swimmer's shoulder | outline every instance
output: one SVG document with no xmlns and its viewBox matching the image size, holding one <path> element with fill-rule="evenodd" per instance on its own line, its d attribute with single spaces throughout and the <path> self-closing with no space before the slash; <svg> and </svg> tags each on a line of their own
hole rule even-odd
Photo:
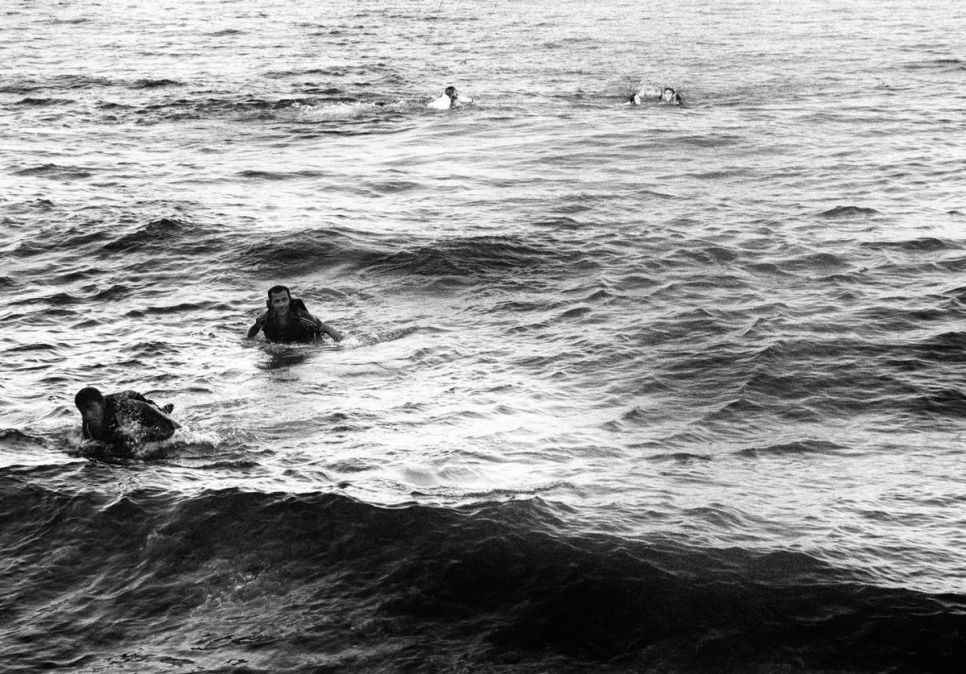
<svg viewBox="0 0 966 674">
<path fill-rule="evenodd" d="M 147 400 L 140 392 L 133 390 L 126 390 L 115 393 L 104 395 L 105 402 L 109 400 L 115 402 L 137 401 L 144 402 Z"/>
</svg>

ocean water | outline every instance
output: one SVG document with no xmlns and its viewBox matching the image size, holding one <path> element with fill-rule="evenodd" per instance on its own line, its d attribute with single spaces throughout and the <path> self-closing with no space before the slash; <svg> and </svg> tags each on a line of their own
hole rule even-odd
<svg viewBox="0 0 966 674">
<path fill-rule="evenodd" d="M 953 672 L 966 659 L 966 189 L 964 4 L 937 0 L 773 1 L 383 0 L 4 1 L 0 6 L 0 670 L 7 672 Z M 73 395 L 88 384 L 107 392 L 134 389 L 174 406 L 180 432 L 126 456 L 82 439 Z M 284 283 L 318 316 L 348 335 L 342 345 L 277 346 L 244 336 L 273 284 Z M 632 92 L 668 85 L 682 93 L 684 106 L 626 104 Z M 452 84 L 475 102 L 446 112 L 424 106 Z"/>
</svg>

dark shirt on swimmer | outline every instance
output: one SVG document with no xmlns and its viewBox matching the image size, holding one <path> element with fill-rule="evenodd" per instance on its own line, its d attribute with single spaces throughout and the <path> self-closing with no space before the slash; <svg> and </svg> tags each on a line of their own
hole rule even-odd
<svg viewBox="0 0 966 674">
<path fill-rule="evenodd" d="M 341 341 L 342 335 L 310 313 L 301 299 L 292 298 L 288 312 L 288 320 L 283 323 L 275 311 L 268 310 L 259 315 L 254 324 L 248 331 L 247 338 L 254 338 L 261 330 L 268 341 L 278 343 L 309 343 L 323 338 L 327 335 L 336 341 Z"/>
</svg>

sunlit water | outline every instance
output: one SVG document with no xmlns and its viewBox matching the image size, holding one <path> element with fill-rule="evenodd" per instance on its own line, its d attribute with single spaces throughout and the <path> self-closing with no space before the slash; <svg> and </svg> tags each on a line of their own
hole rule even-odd
<svg viewBox="0 0 966 674">
<path fill-rule="evenodd" d="M 941 2 L 406 2 L 10 2 L 0 12 L 0 474 L 0 573 L 11 592 L 0 601 L 0 659 L 14 670 L 157 671 L 687 671 L 865 670 L 953 671 L 964 655 L 966 344 L 966 272 L 963 6 Z M 73 395 L 86 385 L 139 391 L 174 406 L 180 433 L 124 459 L 82 440 Z M 319 316 L 349 336 L 342 345 L 283 347 L 243 338 L 274 283 L 286 283 Z M 626 104 L 632 91 L 676 86 L 686 105 Z M 424 106 L 451 83 L 476 101 L 443 113 Z"/>
</svg>

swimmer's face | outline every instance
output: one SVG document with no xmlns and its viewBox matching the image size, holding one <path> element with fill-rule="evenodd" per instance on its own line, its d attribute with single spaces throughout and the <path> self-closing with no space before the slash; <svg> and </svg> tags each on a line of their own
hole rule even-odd
<svg viewBox="0 0 966 674">
<path fill-rule="evenodd" d="M 99 423 L 103 417 L 104 411 L 103 404 L 92 400 L 87 402 L 84 406 L 79 408 L 82 418 L 91 422 Z"/>
<path fill-rule="evenodd" d="M 662 99 L 666 102 L 672 102 L 675 96 L 674 90 L 669 88 L 665 88 L 662 94 Z"/>
<path fill-rule="evenodd" d="M 288 312 L 290 304 L 290 298 L 287 292 L 281 291 L 282 292 L 272 293 L 270 297 L 270 301 L 272 310 L 277 313 L 283 314 Z"/>
</svg>

